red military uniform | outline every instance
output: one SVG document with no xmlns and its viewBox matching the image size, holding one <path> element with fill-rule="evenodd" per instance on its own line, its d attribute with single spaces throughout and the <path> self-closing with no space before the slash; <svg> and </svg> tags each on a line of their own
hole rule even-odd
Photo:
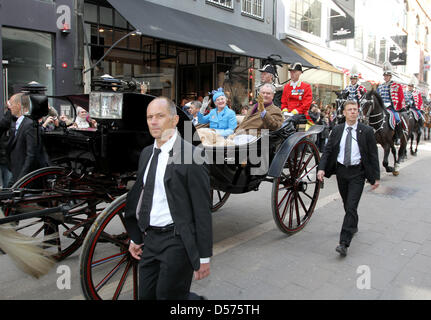
<svg viewBox="0 0 431 320">
<path fill-rule="evenodd" d="M 395 110 L 398 111 L 404 108 L 405 108 L 405 99 L 403 90 L 401 85 L 397 83 L 393 82 L 392 82 L 390 86 L 390 92 L 393 105 Z"/>
<path fill-rule="evenodd" d="M 312 91 L 311 86 L 307 83 L 300 81 L 299 80 L 295 88 L 293 85 L 291 80 L 290 82 L 284 86 L 281 102 L 281 108 L 282 112 L 287 111 L 291 114 L 295 109 L 298 114 L 303 114 L 308 115 L 308 111 L 311 105 L 312 101 Z"/>
<path fill-rule="evenodd" d="M 415 106 L 418 110 L 422 110 L 423 108 L 423 101 L 422 96 L 419 91 L 415 90 L 413 90 L 412 94 L 415 102 Z"/>
</svg>

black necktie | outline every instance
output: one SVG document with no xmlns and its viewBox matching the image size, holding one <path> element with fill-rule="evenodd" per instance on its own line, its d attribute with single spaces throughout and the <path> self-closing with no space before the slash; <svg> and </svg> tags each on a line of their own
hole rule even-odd
<svg viewBox="0 0 431 320">
<path fill-rule="evenodd" d="M 155 182 L 158 159 L 161 149 L 154 148 L 153 156 L 150 165 L 144 187 L 144 191 L 141 203 L 141 207 L 139 213 L 138 226 L 143 233 L 149 225 L 150 219 L 150 214 L 151 210 L 154 191 Z"/>
<path fill-rule="evenodd" d="M 352 127 L 347 127 L 348 132 L 347 135 L 345 144 L 344 163 L 345 166 L 350 166 L 351 164 L 351 157 L 352 139 Z"/>
</svg>

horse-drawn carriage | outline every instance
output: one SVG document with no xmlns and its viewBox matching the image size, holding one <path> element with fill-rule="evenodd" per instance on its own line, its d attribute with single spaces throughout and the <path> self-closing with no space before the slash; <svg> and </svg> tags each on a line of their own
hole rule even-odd
<svg viewBox="0 0 431 320">
<path fill-rule="evenodd" d="M 4 190 L 0 195 L 6 218 L 0 219 L 0 223 L 13 221 L 17 224 L 17 231 L 36 237 L 59 233 L 54 240 L 49 240 L 56 259 L 63 259 L 73 253 L 82 245 L 80 260 L 81 283 L 84 296 L 88 299 L 136 298 L 137 275 L 136 262 L 128 252 L 128 235 L 123 222 L 126 194 L 128 189 L 135 179 L 139 154 L 143 147 L 153 143 L 146 121 L 146 107 L 154 97 L 122 91 L 120 84 L 111 81 L 109 85 L 102 81 L 89 95 L 74 95 L 55 98 L 71 106 L 72 111 L 78 105 L 89 111 L 90 116 L 98 121 L 98 130 L 72 130 L 67 128 L 45 133 L 44 140 L 46 148 L 54 165 L 34 171 L 17 181 L 11 189 Z M 276 224 L 283 233 L 292 234 L 303 229 L 312 216 L 322 186 L 317 177 L 317 166 L 320 159 L 318 150 L 311 137 L 322 130 L 323 126 L 315 126 L 306 132 L 297 132 L 294 122 L 286 120 L 280 129 L 272 132 L 265 132 L 252 142 L 235 146 L 205 146 L 211 182 L 212 211 L 218 210 L 226 201 L 231 193 L 242 193 L 257 190 L 262 182 L 272 182 L 272 213 Z M 185 113 L 178 107 L 179 121 L 178 130 L 182 137 L 195 145 L 201 144 L 195 128 Z M 59 107 L 65 108 L 60 102 Z"/>
</svg>

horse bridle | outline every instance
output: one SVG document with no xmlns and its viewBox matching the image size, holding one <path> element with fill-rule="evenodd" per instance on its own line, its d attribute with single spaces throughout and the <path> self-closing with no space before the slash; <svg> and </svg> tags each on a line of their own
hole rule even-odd
<svg viewBox="0 0 431 320">
<path fill-rule="evenodd" d="M 359 102 L 360 106 L 360 113 L 364 123 L 372 127 L 375 133 L 383 129 L 386 118 L 386 114 L 383 111 L 379 113 L 375 114 L 371 114 L 371 113 L 374 109 L 374 99 L 368 100 L 365 95 L 363 96 L 362 96 Z M 362 113 L 363 107 L 368 104 L 370 105 L 365 116 Z M 374 122 L 371 122 L 371 118 L 375 118 L 380 116 L 382 118 L 381 119 Z M 378 125 L 380 122 L 380 126 L 376 130 L 374 125 Z"/>
</svg>

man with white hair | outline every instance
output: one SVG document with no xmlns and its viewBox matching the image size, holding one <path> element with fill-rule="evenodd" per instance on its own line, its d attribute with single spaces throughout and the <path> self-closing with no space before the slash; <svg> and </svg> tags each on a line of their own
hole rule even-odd
<svg viewBox="0 0 431 320">
<path fill-rule="evenodd" d="M 275 91 L 274 85 L 267 83 L 262 85 L 259 90 L 258 103 L 251 107 L 244 119 L 235 131 L 235 135 L 242 134 L 248 134 L 250 130 L 255 130 L 259 134 L 262 129 L 276 130 L 280 128 L 283 123 L 283 117 L 281 111 L 273 102 Z"/>
</svg>

